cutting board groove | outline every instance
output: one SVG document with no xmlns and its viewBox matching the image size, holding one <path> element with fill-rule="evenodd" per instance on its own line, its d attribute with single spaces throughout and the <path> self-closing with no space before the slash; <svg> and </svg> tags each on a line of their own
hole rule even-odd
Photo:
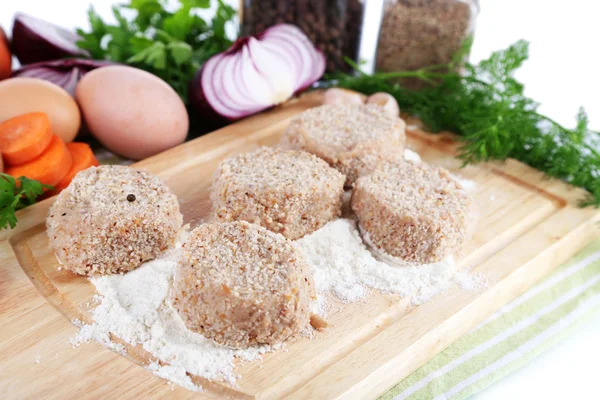
<svg viewBox="0 0 600 400">
<path fill-rule="evenodd" d="M 0 232 L 2 255 L 0 259 L 0 322 L 6 327 L 0 335 L 0 363 L 10 367 L 0 369 L 0 394 L 4 398 L 24 398 L 45 395 L 64 398 L 79 397 L 160 398 L 166 396 L 178 398 L 232 397 L 253 399 L 372 398 L 382 393 L 578 251 L 598 234 L 597 210 L 576 208 L 576 203 L 584 192 L 559 181 L 545 179 L 541 173 L 513 160 L 502 163 L 487 163 L 460 169 L 461 162 L 453 157 L 457 145 L 450 134 L 431 135 L 413 128 L 407 134 L 409 147 L 418 152 L 425 161 L 442 166 L 476 183 L 475 200 L 480 213 L 473 240 L 466 244 L 459 266 L 486 275 L 490 287 L 480 292 L 468 292 L 453 287 L 417 308 L 406 299 L 374 292 L 364 301 L 345 305 L 337 303 L 328 318 L 332 326 L 312 339 L 298 338 L 287 345 L 287 350 L 266 354 L 262 360 L 237 367 L 236 372 L 241 375 L 236 387 L 192 377 L 207 389 L 201 395 L 170 386 L 139 367 L 148 363 L 149 355 L 139 348 L 128 347 L 127 360 L 92 343 L 73 350 L 66 342 L 76 332 L 69 322 L 74 319 L 89 321 L 89 303 L 94 293 L 93 286 L 84 278 L 57 269 L 57 260 L 49 249 L 45 228 L 45 215 L 53 198 L 19 212 L 19 225 L 16 230 Z M 196 225 L 210 212 L 208 191 L 212 174 L 219 161 L 230 155 L 250 150 L 258 146 L 275 144 L 292 117 L 303 110 L 320 103 L 320 94 L 314 93 L 287 105 L 220 130 L 138 163 L 135 167 L 157 173 L 179 197 L 185 222 Z M 71 368 L 34 362 L 30 355 L 36 351 L 51 359 L 53 353 Z"/>
</svg>

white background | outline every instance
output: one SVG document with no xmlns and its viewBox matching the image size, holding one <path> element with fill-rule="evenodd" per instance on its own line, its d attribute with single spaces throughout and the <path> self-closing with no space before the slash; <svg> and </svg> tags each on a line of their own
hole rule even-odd
<svg viewBox="0 0 600 400">
<path fill-rule="evenodd" d="M 600 3 L 594 0 L 481 0 L 481 11 L 477 24 L 476 38 L 471 59 L 477 61 L 488 56 L 492 51 L 506 47 L 520 38 L 531 41 L 530 59 L 518 73 L 517 77 L 526 84 L 526 93 L 541 103 L 540 111 L 547 114 L 562 124 L 572 126 L 579 106 L 583 105 L 589 113 L 592 128 L 600 131 Z M 577 333 L 524 368 L 506 378 L 475 397 L 483 399 L 525 399 L 600 398 L 597 388 L 598 374 L 597 361 L 600 357 L 600 317 L 587 322 Z M 9 31 L 14 12 L 23 11 L 66 27 L 87 27 L 86 10 L 91 1 L 77 0 L 0 0 L 0 25 Z M 96 0 L 92 2 L 100 14 L 110 19 L 110 0 Z M 368 20 L 368 25 L 377 24 L 376 20 Z M 237 0 L 229 3 L 240 4 Z"/>
</svg>

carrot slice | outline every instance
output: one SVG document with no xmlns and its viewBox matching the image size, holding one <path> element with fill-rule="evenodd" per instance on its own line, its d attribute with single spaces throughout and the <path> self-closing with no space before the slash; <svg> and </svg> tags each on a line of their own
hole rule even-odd
<svg viewBox="0 0 600 400">
<path fill-rule="evenodd" d="M 98 166 L 99 163 L 89 145 L 85 143 L 77 143 L 74 142 L 66 144 L 66 146 L 70 153 L 72 158 L 72 166 L 68 173 L 61 179 L 59 183 L 55 185 L 55 189 L 52 194 L 57 194 L 68 186 L 77 173 L 93 166 Z"/>
<path fill-rule="evenodd" d="M 25 114 L 7 120 L 0 124 L 0 151 L 7 166 L 12 166 L 24 164 L 40 156 L 49 145 L 53 135 L 49 118 L 45 113 L 37 112 Z"/>
<path fill-rule="evenodd" d="M 29 162 L 21 165 L 8 168 L 5 172 L 14 177 L 26 176 L 28 178 L 40 181 L 42 183 L 50 185 L 56 185 L 70 170 L 72 163 L 71 153 L 67 150 L 66 146 L 58 136 L 53 135 L 49 146 L 40 156 Z"/>
</svg>

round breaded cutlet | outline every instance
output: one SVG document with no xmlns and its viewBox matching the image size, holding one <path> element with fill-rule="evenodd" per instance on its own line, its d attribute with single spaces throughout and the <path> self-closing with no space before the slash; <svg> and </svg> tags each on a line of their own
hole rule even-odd
<svg viewBox="0 0 600 400">
<path fill-rule="evenodd" d="M 147 172 L 140 171 L 124 166 L 104 166 L 90 168 L 78 173 L 68 187 L 60 193 L 49 210 L 46 222 L 50 246 L 54 249 L 59 260 L 67 269 L 79 274 L 102 274 L 123 273 L 134 269 L 144 262 L 155 258 L 174 244 L 179 230 L 182 225 L 182 219 L 177 198 L 159 178 Z"/>
<path fill-rule="evenodd" d="M 447 170 L 422 163 L 414 163 L 407 160 L 384 165 L 371 175 L 359 178 L 356 182 L 351 201 L 351 206 L 359 221 L 359 225 L 368 242 L 377 249 L 407 264 L 427 264 L 441 261 L 446 257 L 455 253 L 465 241 L 469 231 L 471 197 L 451 176 Z"/>
<path fill-rule="evenodd" d="M 314 155 L 301 151 L 263 147 L 255 151 L 234 156 L 222 162 L 215 172 L 211 189 L 211 197 L 214 215 L 220 222 L 243 220 L 260 225 L 274 232 L 280 233 L 290 239 L 296 239 L 313 232 L 340 215 L 344 181 L 344 176 Z"/>
<path fill-rule="evenodd" d="M 397 117 L 390 116 L 383 108 L 375 104 L 365 105 L 354 105 L 332 104 L 312 108 L 303 112 L 292 121 L 282 137 L 281 142 L 281 147 L 305 150 L 323 159 L 346 176 L 346 186 L 350 186 L 358 177 L 373 172 L 380 164 L 402 158 L 405 142 L 405 124 L 403 120 Z"/>
<path fill-rule="evenodd" d="M 188 329 L 199 333 L 223 345 L 235 348 L 245 348 L 258 344 L 278 344 L 305 328 L 309 324 L 310 304 L 316 295 L 313 281 L 309 268 L 298 251 L 289 240 L 260 226 L 241 221 L 222 223 L 211 223 L 202 225 L 193 230 L 181 250 L 170 299 L 173 306 L 178 312 Z"/>
</svg>

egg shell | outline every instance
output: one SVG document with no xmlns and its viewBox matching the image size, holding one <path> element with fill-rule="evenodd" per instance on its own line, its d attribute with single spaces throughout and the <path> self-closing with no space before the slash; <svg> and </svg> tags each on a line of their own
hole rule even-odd
<svg viewBox="0 0 600 400">
<path fill-rule="evenodd" d="M 35 78 L 10 78 L 0 82 L 0 123 L 16 116 L 32 112 L 43 112 L 47 114 L 50 120 L 53 133 L 60 137 L 66 143 L 73 141 L 79 130 L 81 123 L 81 116 L 77 104 L 67 91 L 56 85 L 47 81 Z"/>
<path fill-rule="evenodd" d="M 369 96 L 366 101 L 366 104 L 375 104 L 381 106 L 390 116 L 395 117 L 400 117 L 400 110 L 397 101 L 393 96 L 388 93 L 382 92 L 378 92 Z"/>
<path fill-rule="evenodd" d="M 323 104 L 346 104 L 351 105 L 355 104 L 359 105 L 365 103 L 367 97 L 363 94 L 358 92 L 346 89 L 338 88 L 330 88 L 324 92 L 323 99 Z"/>
<path fill-rule="evenodd" d="M 76 88 L 76 98 L 82 110 L 86 124 L 92 134 L 109 150 L 131 159 L 143 159 L 182 143 L 185 139 L 189 128 L 189 121 L 186 108 L 179 96 L 166 82 L 147 72 L 132 67 L 122 66 L 108 66 L 91 71 L 82 78 Z"/>
</svg>

